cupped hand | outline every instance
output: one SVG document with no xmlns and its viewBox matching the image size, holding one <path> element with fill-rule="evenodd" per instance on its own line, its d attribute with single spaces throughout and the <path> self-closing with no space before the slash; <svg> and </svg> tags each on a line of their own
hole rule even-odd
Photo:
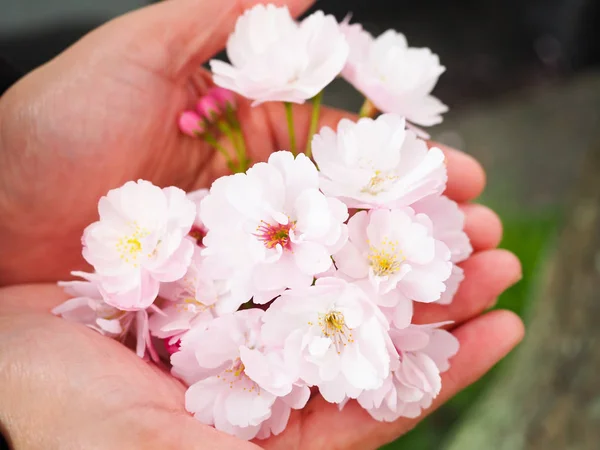
<svg viewBox="0 0 600 450">
<path fill-rule="evenodd" d="M 159 450 L 180 449 L 249 450 L 263 448 L 275 450 L 375 449 L 407 432 L 421 419 L 400 419 L 392 423 L 376 422 L 354 402 L 348 403 L 342 412 L 318 396 L 313 397 L 304 409 L 293 412 L 287 428 L 282 434 L 263 441 L 244 442 L 198 422 L 184 410 L 184 387 L 165 370 L 142 360 L 126 347 L 85 327 L 50 315 L 48 311 L 66 298 L 56 285 L 35 285 L 0 288 L 0 425 L 14 450 L 92 449 L 99 450 L 128 449 Z M 481 287 L 470 283 L 456 301 L 457 306 L 436 318 L 461 321 L 453 331 L 461 346 L 459 353 L 453 358 L 451 369 L 443 375 L 443 390 L 427 414 L 464 387 L 476 380 L 518 343 L 524 333 L 519 319 L 510 312 L 496 311 L 477 317 L 490 299 Z M 485 287 L 496 292 L 504 288 L 509 280 L 496 278 Z"/>
<path fill-rule="evenodd" d="M 257 0 L 170 0 L 118 18 L 94 31 L 62 54 L 19 81 L 0 100 L 0 285 L 57 280 L 68 276 L 70 270 L 82 267 L 80 236 L 84 227 L 96 219 L 98 198 L 128 180 L 142 178 L 160 185 L 176 185 L 188 190 L 205 186 L 225 171 L 225 163 L 209 146 L 178 133 L 177 116 L 183 110 L 191 107 L 210 82 L 199 65 L 221 49 L 238 15 Z M 183 387 L 165 372 L 140 360 L 131 351 L 81 326 L 49 316 L 46 312 L 65 297 L 52 285 L 7 287 L 0 291 L 0 398 L 13 398 L 0 408 L 0 421 L 19 448 L 256 448 L 197 423 L 183 411 Z M 523 332 L 520 320 L 508 312 L 483 313 L 504 290 L 520 278 L 520 266 L 513 254 L 495 249 L 502 235 L 498 216 L 483 206 L 467 204 L 483 190 L 484 172 L 473 159 L 457 151 L 445 148 L 449 178 L 447 195 L 462 204 L 475 254 L 462 264 L 467 276 L 451 306 L 423 305 L 416 311 L 416 322 L 452 320 L 462 348 L 444 377 L 444 389 L 432 409 L 486 372 L 520 340 Z M 417 421 L 402 419 L 390 424 L 377 423 L 352 402 L 340 413 L 317 396 L 301 411 L 295 412 L 285 433 L 256 445 L 273 449 L 375 448 L 409 430 Z M 252 159 L 265 159 L 270 152 L 289 146 L 282 105 L 267 104 L 253 109 L 243 100 L 238 109 Z M 303 148 L 310 114 L 309 106 L 297 106 L 295 117 L 299 148 Z M 320 124 L 334 126 L 346 113 L 325 109 Z M 287 0 L 294 15 L 309 6 L 311 0 Z"/>
</svg>

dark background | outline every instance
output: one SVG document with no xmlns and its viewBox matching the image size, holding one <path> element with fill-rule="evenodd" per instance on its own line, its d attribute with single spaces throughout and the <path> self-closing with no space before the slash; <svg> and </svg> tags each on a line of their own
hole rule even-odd
<svg viewBox="0 0 600 450">
<path fill-rule="evenodd" d="M 448 71 L 442 78 L 437 92 L 450 106 L 457 107 L 468 102 L 505 94 L 509 90 L 562 77 L 566 77 L 600 63 L 600 2 L 595 0 L 393 0 L 320 0 L 317 7 L 342 18 L 351 10 L 354 21 L 362 22 L 373 32 L 378 33 L 388 28 L 394 28 L 406 34 L 412 46 L 428 46 L 439 54 Z M 90 30 L 111 17 L 111 6 L 104 12 L 93 11 L 88 14 L 78 6 L 76 14 L 62 13 L 65 7 L 57 7 L 62 3 L 78 3 L 73 0 L 48 0 L 39 2 L 49 14 L 36 14 L 37 23 L 17 28 L 0 25 L 0 53 L 26 72 L 48 60 Z M 31 2 L 31 9 L 38 8 L 36 0 L 0 0 L 0 14 L 18 3 L 23 5 Z M 144 0 L 117 2 L 114 7 L 114 14 L 135 6 L 143 4 Z M 52 14 L 52 5 L 56 5 L 57 14 Z M 29 9 L 21 5 L 23 11 Z"/>
<path fill-rule="evenodd" d="M 463 149 L 477 157 L 488 171 L 488 188 L 482 200 L 500 213 L 505 227 L 503 246 L 517 253 L 523 262 L 524 280 L 502 296 L 498 307 L 513 309 L 527 320 L 527 311 L 538 288 L 538 272 L 551 248 L 573 185 L 580 173 L 583 155 L 600 137 L 600 0 L 320 0 L 317 7 L 341 19 L 351 10 L 354 22 L 360 22 L 377 35 L 389 27 L 404 32 L 411 46 L 427 46 L 437 53 L 447 69 L 434 93 L 452 109 L 445 117 L 444 124 L 431 130 L 434 138 Z M 116 15 L 143 4 L 142 0 L 0 0 L 0 54 L 24 71 L 30 70 L 50 59 L 91 29 Z M 438 450 L 450 444 L 454 430 L 469 414 L 470 408 L 501 372 L 495 371 L 458 396 L 409 434 L 392 445 L 393 449 Z M 326 97 L 326 102 L 356 110 L 363 99 L 343 82 L 336 82 Z"/>
</svg>

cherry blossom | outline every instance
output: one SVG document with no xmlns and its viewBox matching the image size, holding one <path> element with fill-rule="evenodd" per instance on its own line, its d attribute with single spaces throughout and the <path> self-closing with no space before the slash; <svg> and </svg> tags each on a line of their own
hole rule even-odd
<svg viewBox="0 0 600 450">
<path fill-rule="evenodd" d="M 187 198 L 195 204 L 197 213 L 191 229 L 188 235 L 196 241 L 197 245 L 202 246 L 202 241 L 208 230 L 206 228 L 202 222 L 200 218 L 200 205 L 202 200 L 209 194 L 209 190 L 205 188 L 203 188 L 187 193 Z"/>
<path fill-rule="evenodd" d="M 348 221 L 349 239 L 345 246 L 333 256 L 338 269 L 347 276 L 357 280 L 368 279 L 377 293 L 386 294 L 393 292 L 392 296 L 385 297 L 388 302 L 385 306 L 393 306 L 411 300 L 428 303 L 438 300 L 446 288 L 445 283 L 451 272 L 450 251 L 446 245 L 433 237 L 431 220 L 425 214 L 415 214 L 411 208 L 389 210 L 382 209 L 358 212 Z"/>
<path fill-rule="evenodd" d="M 207 94 L 216 100 L 222 112 L 227 110 L 227 108 L 231 108 L 232 110 L 236 110 L 237 104 L 236 99 L 234 93 L 226 89 L 217 86 L 210 89 Z"/>
<path fill-rule="evenodd" d="M 321 189 L 326 195 L 339 198 L 350 207 L 366 209 L 380 206 L 391 207 L 407 206 L 427 196 L 443 192 L 447 178 L 443 152 L 437 148 L 428 149 L 426 143 L 418 138 L 414 132 L 405 129 L 405 122 L 402 117 L 392 114 L 385 114 L 375 119 L 364 118 L 356 122 L 344 119 L 339 122 L 336 132 L 327 127 L 322 128 L 319 134 L 315 135 L 312 142 L 312 148 L 315 161 L 319 168 L 321 179 Z"/>
<path fill-rule="evenodd" d="M 185 134 L 192 137 L 197 137 L 203 134 L 206 130 L 202 117 L 194 111 L 184 111 L 179 117 L 178 124 L 181 131 Z"/>
<path fill-rule="evenodd" d="M 237 21 L 234 32 L 230 36 L 227 43 L 227 55 L 231 64 L 213 59 L 210 64 L 215 84 L 254 100 L 254 105 L 270 101 L 282 101 L 300 103 L 315 96 L 340 73 L 346 62 L 349 50 L 348 45 L 335 18 L 320 11 L 314 12 L 300 23 L 294 22 L 287 7 L 258 4 L 244 13 Z"/>
<path fill-rule="evenodd" d="M 437 303 L 446 305 L 452 303 L 453 300 L 460 286 L 465 277 L 463 269 L 455 264 L 453 264 L 451 273 L 449 278 L 445 282 L 446 286 L 446 290 L 442 294 L 437 302 Z"/>
<path fill-rule="evenodd" d="M 372 102 L 382 112 L 400 114 L 413 124 L 424 126 L 436 125 L 442 121 L 441 114 L 449 110 L 446 106 L 430 94 L 445 69 L 439 62 L 439 58 L 427 48 L 413 48 L 408 46 L 405 35 L 389 29 L 376 39 L 358 24 L 351 25 L 344 23 L 341 27 L 351 48 L 347 63 L 342 73 L 343 77 Z"/>
<path fill-rule="evenodd" d="M 82 237 L 83 255 L 94 273 L 72 272 L 83 279 L 59 283 L 72 298 L 55 308 L 53 313 L 128 345 L 133 342 L 138 356 L 160 361 L 152 343 L 160 342 L 162 360 L 169 358 L 171 374 L 186 386 L 185 409 L 203 424 L 245 440 L 264 439 L 284 432 L 293 410 L 306 407 L 312 389 L 340 410 L 353 398 L 377 421 L 393 421 L 400 417 L 415 418 L 432 405 L 442 388 L 442 373 L 449 369 L 449 359 L 458 352 L 458 340 L 443 328 L 452 322 L 415 325 L 423 316 L 413 318 L 415 302 L 449 304 L 466 276 L 460 264 L 473 253 L 465 228 L 465 216 L 457 203 L 444 195 L 448 176 L 444 152 L 423 140 L 424 132 L 417 127 L 439 124 L 447 107 L 431 94 L 444 68 L 430 49 L 409 47 L 405 36 L 391 29 L 374 38 L 359 25 L 339 22 L 320 10 L 297 22 L 286 7 L 258 3 L 239 17 L 226 47 L 229 62 L 210 60 L 214 84 L 198 100 L 195 107 L 177 117 L 180 131 L 220 151 L 232 174 L 215 179 L 211 187 L 186 193 L 175 187 L 160 188 L 145 180 L 127 182 L 98 200 L 99 219 L 86 228 Z M 267 161 L 251 164 L 251 157 L 266 155 L 271 145 L 255 150 L 264 133 L 255 134 L 246 146 L 249 128 L 238 120 L 235 108 L 247 106 L 237 95 L 250 99 L 253 106 L 266 102 L 282 102 L 280 126 L 288 125 L 290 149 L 269 154 Z M 366 97 L 361 120 L 343 119 L 317 133 L 323 89 L 341 74 Z M 292 103 L 312 102 L 310 121 L 296 122 Z M 296 156 L 297 142 L 307 151 Z"/>
<path fill-rule="evenodd" d="M 347 207 L 338 200 L 326 197 L 318 189 L 318 173 L 313 163 L 304 155 L 298 155 L 295 159 L 290 152 L 281 151 L 271 155 L 267 163 L 257 163 L 245 174 L 236 174 L 218 179 L 212 186 L 209 195 L 201 202 L 200 217 L 209 231 L 203 241 L 205 247 L 203 253 L 216 278 L 228 278 L 237 284 L 248 282 L 256 303 L 264 303 L 279 295 L 284 289 L 311 285 L 315 274 L 326 271 L 332 265 L 331 254 L 343 245 L 346 239 Z"/>
<path fill-rule="evenodd" d="M 431 195 L 411 205 L 415 212 L 426 214 L 431 220 L 433 227 L 433 236 L 447 245 L 451 252 L 451 262 L 459 262 L 463 261 L 469 257 L 473 250 L 468 237 L 464 230 L 465 217 L 463 212 L 459 208 L 456 202 L 443 195 Z"/>
<path fill-rule="evenodd" d="M 263 311 L 258 309 L 248 309 L 217 318 L 206 327 L 191 330 L 189 335 L 184 336 L 181 343 L 182 358 L 176 352 L 171 358 L 175 375 L 184 374 L 195 379 L 187 391 L 185 397 L 186 407 L 198 420 L 242 439 L 263 438 L 280 433 L 286 426 L 291 409 L 301 409 L 308 400 L 310 393 L 307 387 L 296 383 L 295 375 L 276 353 L 263 353 L 261 330 Z"/>
<path fill-rule="evenodd" d="M 217 280 L 211 277 L 211 268 L 206 263 L 206 258 L 202 256 L 200 247 L 196 247 L 192 261 L 185 275 L 179 280 L 161 285 L 159 293 L 161 298 L 165 300 L 159 311 L 150 318 L 150 330 L 153 336 L 165 339 L 170 338 L 167 342 L 170 346 L 178 341 L 182 334 L 197 324 L 210 322 L 214 317 L 234 312 L 244 303 L 250 299 L 250 294 L 242 289 L 237 289 L 232 280 Z"/>
<path fill-rule="evenodd" d="M 440 392 L 442 385 L 440 373 L 449 369 L 449 359 L 458 352 L 459 345 L 458 340 L 450 333 L 438 327 L 445 323 L 424 325 L 412 325 L 404 329 L 390 330 L 390 336 L 399 356 L 398 360 L 394 361 L 391 375 L 387 378 L 381 388 L 363 392 L 357 399 L 360 405 L 368 411 L 370 415 L 377 420 L 390 422 L 402 417 L 414 418 L 419 416 L 422 410 L 428 408 Z"/>
<path fill-rule="evenodd" d="M 451 252 L 451 260 L 453 264 L 451 275 L 446 282 L 446 289 L 437 302 L 441 304 L 450 304 L 460 285 L 464 278 L 464 273 L 463 269 L 455 264 L 467 259 L 471 254 L 473 250 L 468 237 L 464 231 L 464 214 L 459 208 L 457 203 L 445 196 L 441 196 L 433 195 L 425 198 L 413 204 L 412 207 L 416 212 L 425 214 L 431 219 L 433 226 L 433 234 L 435 238 L 440 240 L 446 244 Z"/>
<path fill-rule="evenodd" d="M 348 397 L 355 398 L 365 389 L 378 389 L 389 374 L 391 345 L 387 334 L 388 324 L 383 316 L 359 287 L 338 278 L 318 278 L 314 286 L 286 291 L 271 305 L 264 315 L 263 338 L 266 345 L 283 345 L 284 352 L 290 359 L 289 367 L 298 368 L 300 378 L 311 386 L 317 386 L 324 399 L 333 403 L 339 403 Z"/>
<path fill-rule="evenodd" d="M 52 313 L 72 322 L 80 323 L 108 337 L 118 340 L 123 341 L 130 330 L 135 329 L 137 334 L 136 339 L 136 353 L 142 358 L 148 353 L 154 361 L 158 360 L 149 332 L 147 311 L 143 310 L 135 311 L 126 311 L 120 310 L 106 303 L 101 294 L 99 285 L 100 277 L 96 274 L 75 271 L 71 274 L 84 280 L 66 281 L 58 283 L 72 298 L 53 308 Z"/>
<path fill-rule="evenodd" d="M 98 276 L 98 286 L 106 303 L 123 310 L 145 309 L 153 303 L 158 293 L 160 282 L 175 281 L 184 275 L 190 262 L 194 246 L 191 240 L 185 238 L 191 228 L 196 213 L 194 204 L 186 198 L 184 191 L 174 187 L 161 189 L 146 181 L 140 180 L 136 182 L 128 182 L 120 188 L 112 190 L 99 201 L 100 220 L 88 226 L 83 235 L 83 256 L 94 268 Z"/>
<path fill-rule="evenodd" d="M 213 96 L 206 95 L 199 99 L 196 105 L 196 110 L 204 120 L 208 122 L 212 122 L 216 121 L 221 114 L 221 108 L 218 101 Z"/>
</svg>

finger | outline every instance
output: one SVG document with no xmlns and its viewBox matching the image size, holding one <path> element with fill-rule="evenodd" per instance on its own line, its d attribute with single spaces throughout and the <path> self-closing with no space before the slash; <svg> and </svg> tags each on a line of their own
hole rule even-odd
<svg viewBox="0 0 600 450">
<path fill-rule="evenodd" d="M 376 422 L 354 401 L 348 403 L 342 412 L 338 412 L 338 406 L 324 401 L 320 396 L 315 398 L 297 415 L 293 417 L 285 433 L 267 442 L 266 448 L 289 448 L 284 444 L 293 442 L 295 436 L 302 436 L 302 442 L 310 442 L 310 449 L 317 450 L 335 448 L 364 450 L 378 448 L 382 445 L 395 439 L 410 430 L 422 419 L 458 392 L 474 382 L 488 371 L 523 339 L 524 331 L 523 324 L 517 316 L 507 311 L 494 311 L 464 325 L 453 332 L 461 344 L 458 354 L 451 360 L 451 369 L 442 376 L 442 391 L 433 404 L 422 416 L 416 419 L 400 419 L 392 423 Z"/>
<path fill-rule="evenodd" d="M 488 207 L 478 204 L 464 204 L 460 206 L 465 216 L 465 224 L 464 229 L 469 238 L 474 251 L 488 250 L 498 246 L 502 238 L 502 224 L 497 214 Z"/>
<path fill-rule="evenodd" d="M 479 196 L 485 185 L 485 174 L 480 164 L 472 157 L 460 151 L 435 143 L 429 143 L 429 147 L 438 146 L 445 154 L 448 173 L 448 181 L 445 195 L 460 203 L 467 202 Z M 269 121 L 273 128 L 273 144 L 276 149 L 289 149 L 289 140 L 286 122 L 281 119 L 285 113 L 282 104 L 265 104 L 265 110 Z M 312 113 L 312 104 L 294 105 L 294 123 L 298 148 L 302 150 L 306 147 L 310 120 Z M 346 118 L 357 121 L 357 116 L 348 112 L 331 108 L 322 108 L 319 123 L 319 127 L 327 126 L 335 130 L 340 120 Z"/>
<path fill-rule="evenodd" d="M 45 312 L 49 312 L 55 307 L 70 297 L 59 287 L 55 284 L 29 284 L 27 285 L 17 285 L 0 288 L 0 315 L 4 315 L 20 313 Z"/>
<path fill-rule="evenodd" d="M 433 323 L 447 321 L 453 321 L 455 326 L 476 316 L 494 305 L 499 295 L 520 280 L 522 276 L 520 260 L 512 253 L 502 249 L 483 251 L 475 254 L 460 265 L 465 273 L 465 277 L 458 290 L 454 299 L 450 305 L 415 303 L 414 323 Z"/>
<path fill-rule="evenodd" d="M 458 150 L 433 142 L 429 142 L 429 147 L 437 147 L 441 149 L 446 156 L 448 179 L 445 195 L 460 203 L 471 201 L 480 195 L 485 187 L 486 179 L 485 172 L 481 165 L 471 156 Z"/>
<path fill-rule="evenodd" d="M 132 50 L 129 57 L 136 58 L 141 52 L 144 65 L 151 64 L 156 71 L 173 79 L 177 79 L 192 74 L 195 69 L 223 48 L 229 35 L 233 31 L 237 18 L 247 9 L 259 3 L 272 3 L 278 6 L 288 6 L 292 15 L 297 16 L 306 10 L 315 0 L 180 0 L 161 2 L 126 15 L 114 21 L 121 28 L 126 21 L 130 31 L 128 41 L 118 43 Z M 152 59 L 148 60 L 148 55 L 153 55 Z"/>
</svg>

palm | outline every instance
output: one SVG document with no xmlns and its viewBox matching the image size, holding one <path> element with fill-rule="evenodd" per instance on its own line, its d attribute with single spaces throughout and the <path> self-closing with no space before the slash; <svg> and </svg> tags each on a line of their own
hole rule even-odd
<svg viewBox="0 0 600 450">
<path fill-rule="evenodd" d="M 52 281 L 66 277 L 69 270 L 82 267 L 80 236 L 83 228 L 97 217 L 96 207 L 99 196 L 130 179 L 144 178 L 162 186 L 176 185 L 188 190 L 207 185 L 224 171 L 224 164 L 207 145 L 179 134 L 176 125 L 177 113 L 192 106 L 205 87 L 206 74 L 197 68 L 220 45 L 240 7 L 253 1 L 205 2 L 201 0 L 180 0 L 158 5 L 111 22 L 86 37 L 56 59 L 26 77 L 4 96 L 0 104 L 0 167 L 9 169 L 2 174 L 3 194 L 0 198 L 0 245 L 4 256 L 0 261 L 0 284 Z M 30 360 L 46 367 L 51 377 L 31 380 L 30 391 L 51 392 L 62 385 L 48 404 L 48 419 L 53 426 L 55 406 L 64 395 L 79 395 L 78 403 L 64 419 L 81 424 L 83 440 L 91 410 L 107 430 L 95 436 L 109 448 L 137 448 L 120 442 L 116 446 L 110 439 L 130 438 L 128 424 L 150 440 L 141 448 L 194 448 L 208 436 L 215 440 L 215 448 L 244 448 L 242 443 L 220 434 L 213 434 L 186 414 L 183 407 L 183 387 L 166 373 L 139 360 L 134 353 L 82 327 L 43 314 L 63 296 L 52 286 L 12 288 L 15 308 L 0 305 L 0 314 L 10 314 L 9 328 L 30 330 L 32 326 L 44 335 L 44 346 L 32 346 Z M 483 207 L 465 204 L 466 228 L 477 253 L 462 265 L 467 277 L 451 307 L 429 306 L 416 311 L 416 321 L 428 322 L 454 320 L 458 326 L 455 332 L 463 345 L 448 376 L 440 402 L 480 376 L 521 338 L 520 322 L 513 316 L 497 313 L 474 319 L 519 275 L 518 261 L 508 253 L 492 249 L 500 239 L 501 229 L 495 215 Z M 377 424 L 352 403 L 342 413 L 316 396 L 305 409 L 294 414 L 284 434 L 259 444 L 272 449 L 309 448 L 373 448 L 405 432 L 417 422 L 402 419 L 392 424 Z M 252 159 L 257 160 L 288 145 L 282 106 L 272 104 L 253 109 L 243 102 L 238 109 Z M 447 194 L 461 203 L 475 198 L 483 187 L 483 174 L 477 163 L 459 152 L 447 150 L 449 181 Z M 309 108 L 297 107 L 295 120 L 301 147 L 308 128 Z M 323 113 L 322 123 L 334 126 L 344 114 L 330 110 Z M 287 1 L 293 11 L 303 9 L 311 0 Z M 199 29 L 210 42 L 196 42 Z"/>
<path fill-rule="evenodd" d="M 31 367 L 25 366 L 18 372 L 5 372 L 3 386 L 12 385 L 16 373 L 22 393 L 16 396 L 10 391 L 1 392 L 10 405 L 12 400 L 21 405 L 36 402 L 36 429 L 24 437 L 29 443 L 35 441 L 40 448 L 87 448 L 92 441 L 98 449 L 127 448 L 162 449 L 201 448 L 253 450 L 259 447 L 223 434 L 215 434 L 184 411 L 184 387 L 163 369 L 147 363 L 125 347 L 82 326 L 48 315 L 45 311 L 66 298 L 61 290 L 52 284 L 6 288 L 0 291 L 5 301 L 0 309 L 0 343 L 16 352 L 11 359 L 34 362 Z M 415 420 L 401 419 L 391 424 L 376 423 L 354 403 L 349 403 L 341 414 L 335 405 L 327 404 L 319 397 L 314 397 L 303 410 L 294 412 L 287 428 L 281 435 L 255 443 L 260 447 L 276 450 L 310 448 L 316 450 L 329 448 L 362 449 L 375 448 L 414 426 Z M 459 328 L 455 333 L 461 341 L 462 351 L 454 360 L 455 374 L 447 379 L 441 402 L 456 390 L 480 375 L 495 358 L 508 350 L 513 342 L 504 342 L 498 334 L 520 326 L 512 317 L 497 314 L 484 320 L 480 319 Z M 31 415 L 15 413 L 20 408 L 15 407 L 9 422 L 9 431 L 31 421 Z M 14 448 L 28 448 L 25 441 L 14 440 Z M 65 400 L 69 401 L 61 414 L 56 414 L 58 405 L 63 405 Z M 29 339 L 34 333 L 36 340 Z"/>
</svg>

